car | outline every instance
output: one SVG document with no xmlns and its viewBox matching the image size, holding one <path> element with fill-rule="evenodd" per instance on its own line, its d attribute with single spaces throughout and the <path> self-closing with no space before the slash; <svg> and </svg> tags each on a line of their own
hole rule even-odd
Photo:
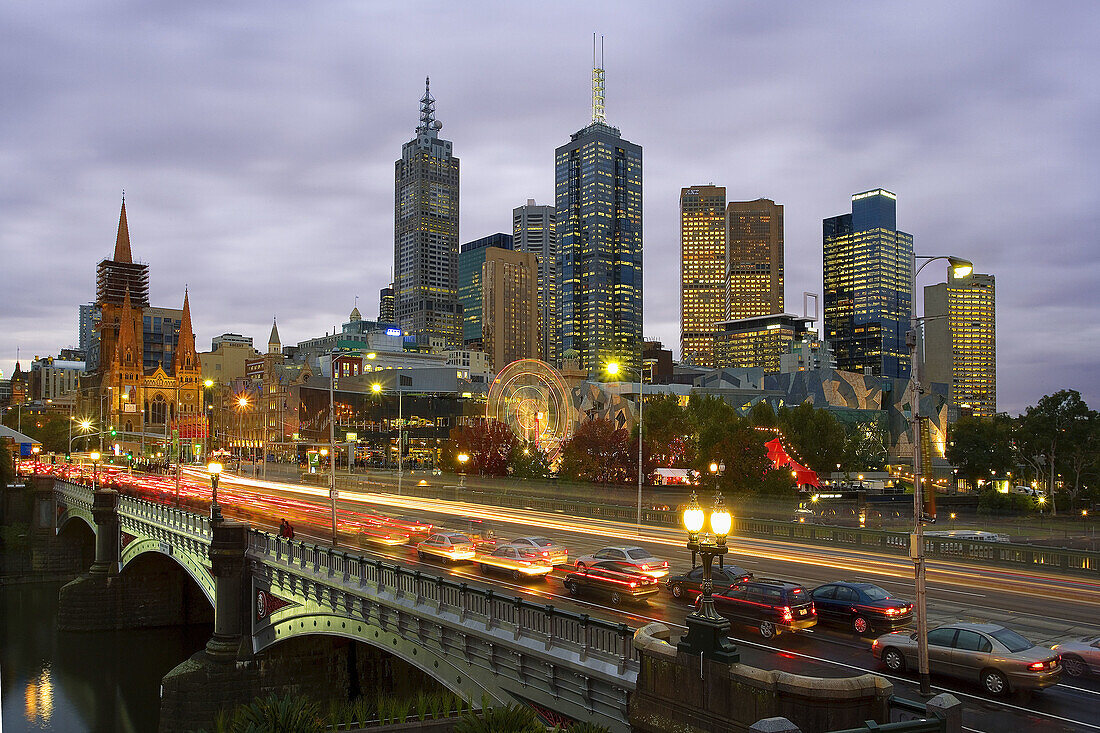
<svg viewBox="0 0 1100 733">
<path fill-rule="evenodd" d="M 755 578 L 741 582 L 713 595 L 716 612 L 733 622 L 755 627 L 764 639 L 771 638 L 783 632 L 797 632 L 813 627 L 817 622 L 817 613 L 809 592 L 800 584 L 778 579 Z M 702 596 L 696 599 L 697 608 Z"/>
<path fill-rule="evenodd" d="M 667 560 L 660 560 L 647 550 L 637 546 L 610 546 L 601 549 L 594 553 L 577 558 L 575 565 L 578 570 L 594 564 L 609 561 L 616 563 L 618 567 L 644 573 L 654 578 L 661 578 L 669 575 L 669 565 Z"/>
<path fill-rule="evenodd" d="M 698 566 L 687 572 L 669 577 L 665 583 L 674 598 L 689 597 L 693 594 L 701 593 L 703 566 Z M 723 568 L 711 568 L 713 590 L 718 591 L 725 590 L 737 583 L 747 581 L 753 577 L 753 573 L 735 565 L 727 565 Z"/>
<path fill-rule="evenodd" d="M 814 588 L 811 593 L 820 622 L 837 623 L 846 626 L 861 636 L 871 631 L 892 631 L 909 623 L 913 615 L 913 604 L 894 597 L 887 591 L 872 583 L 841 581 L 837 581 Z"/>
<path fill-rule="evenodd" d="M 567 548 L 557 544 L 547 538 L 539 536 L 527 536 L 516 538 L 505 544 L 519 548 L 524 555 L 532 558 L 537 557 L 547 560 L 553 565 L 567 564 L 569 561 Z"/>
<path fill-rule="evenodd" d="M 465 517 L 453 520 L 448 523 L 452 525 L 452 531 L 456 531 L 468 536 L 478 548 L 485 549 L 496 546 L 496 532 L 490 524 L 481 519 Z"/>
<path fill-rule="evenodd" d="M 467 535 L 456 532 L 443 532 L 430 535 L 427 539 L 417 544 L 417 555 L 420 560 L 424 560 L 428 555 L 446 562 L 473 559 L 476 555 L 474 543 Z"/>
<path fill-rule="evenodd" d="M 564 587 L 570 595 L 577 596 L 587 591 L 607 595 L 612 605 L 618 606 L 627 600 L 642 601 L 660 591 L 657 580 L 646 574 L 622 568 L 615 561 L 601 561 L 572 571 L 563 580 Z"/>
<path fill-rule="evenodd" d="M 1062 663 L 1058 653 L 1049 648 L 1037 646 L 1019 634 L 1003 626 L 995 624 L 959 622 L 941 626 L 928 632 L 928 649 L 929 669 L 931 673 L 978 682 L 988 694 L 1003 695 L 1013 691 L 1035 691 L 1057 684 L 1062 674 Z M 874 639 L 871 654 L 895 674 L 916 668 L 918 648 L 916 633 L 893 632 Z"/>
<path fill-rule="evenodd" d="M 525 577 L 545 576 L 553 571 L 553 565 L 547 560 L 538 556 L 527 555 L 519 546 L 505 545 L 490 551 L 477 553 L 475 559 L 483 573 L 493 570 L 505 571 L 514 580 L 518 581 Z"/>
<path fill-rule="evenodd" d="M 1052 650 L 1059 653 L 1062 658 L 1063 671 L 1069 677 L 1078 678 L 1090 675 L 1100 676 L 1100 636 L 1092 635 L 1079 640 L 1052 645 Z"/>
</svg>

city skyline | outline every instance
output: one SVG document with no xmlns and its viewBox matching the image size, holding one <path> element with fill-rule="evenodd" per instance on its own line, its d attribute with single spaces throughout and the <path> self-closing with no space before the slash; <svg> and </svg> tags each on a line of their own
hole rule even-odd
<svg viewBox="0 0 1100 733">
<path fill-rule="evenodd" d="M 524 10 L 505 20 L 448 9 L 448 38 L 402 39 L 412 50 L 391 60 L 386 35 L 397 11 L 284 12 L 251 30 L 238 14 L 187 8 L 137 19 L 90 10 L 62 16 L 44 6 L 0 10 L 8 60 L 1 78 L 12 109 L 0 147 L 5 195 L 0 202 L 0 254 L 8 265 L 0 306 L 0 369 L 9 377 L 18 346 L 24 363 L 77 343 L 77 307 L 95 296 L 89 271 L 113 249 L 121 188 L 127 188 L 132 250 L 160 273 L 150 290 L 152 302 L 173 304 L 189 284 L 198 342 L 228 331 L 262 338 L 275 312 L 288 344 L 314 336 L 342 322 L 357 296 L 369 301 L 390 279 L 393 239 L 393 156 L 416 122 L 416 99 L 428 74 L 464 167 L 460 242 L 507 230 L 513 209 L 529 199 L 553 201 L 553 149 L 589 118 L 590 37 L 548 11 Z M 607 120 L 645 150 L 645 336 L 678 347 L 678 192 L 708 180 L 727 187 L 730 201 L 768 197 L 785 205 L 786 299 L 794 304 L 803 290 L 822 292 L 820 221 L 845 209 L 850 193 L 881 187 L 899 194 L 898 221 L 916 240 L 918 254 L 958 254 L 998 278 L 998 404 L 1013 414 L 1059 388 L 1074 388 L 1094 402 L 1098 369 L 1081 345 L 1095 340 L 1097 308 L 1088 288 L 1100 269 L 1093 244 L 1097 145 L 1086 136 L 1097 114 L 1097 83 L 1073 70 L 1093 66 L 1097 54 L 1087 43 L 1098 11 L 922 6 L 918 15 L 874 7 L 845 15 L 807 5 L 783 13 L 705 5 L 622 17 L 622 5 L 588 12 L 593 28 L 607 33 Z M 692 82 L 686 72 L 701 61 L 740 70 L 726 79 Z M 840 51 L 824 41 L 842 25 L 852 39 Z M 477 41 L 488 33 L 507 40 L 489 49 Z M 931 27 L 940 27 L 934 49 L 923 49 Z M 191 55 L 173 56 L 169 34 Z M 927 268 L 916 292 L 937 281 Z M 696 140 L 723 140 L 723 147 L 690 144 Z"/>
</svg>

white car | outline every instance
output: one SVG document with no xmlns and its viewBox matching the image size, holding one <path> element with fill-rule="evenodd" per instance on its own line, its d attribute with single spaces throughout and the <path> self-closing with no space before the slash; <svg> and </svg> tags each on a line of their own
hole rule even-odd
<svg viewBox="0 0 1100 733">
<path fill-rule="evenodd" d="M 444 561 L 456 561 L 473 559 L 476 555 L 474 543 L 468 536 L 455 532 L 432 534 L 425 540 L 417 544 L 417 555 L 420 560 L 424 560 L 429 555 Z"/>
<path fill-rule="evenodd" d="M 624 570 L 630 570 L 642 573 L 658 579 L 667 576 L 669 572 L 669 563 L 654 556 L 646 549 L 636 546 L 611 546 L 602 549 L 592 554 L 579 557 L 575 563 L 578 570 L 598 563 L 611 561 Z"/>
<path fill-rule="evenodd" d="M 518 537 L 505 544 L 518 548 L 523 556 L 530 558 L 537 558 L 548 562 L 552 565 L 569 564 L 568 548 L 556 544 L 547 538 L 539 536 Z"/>
</svg>

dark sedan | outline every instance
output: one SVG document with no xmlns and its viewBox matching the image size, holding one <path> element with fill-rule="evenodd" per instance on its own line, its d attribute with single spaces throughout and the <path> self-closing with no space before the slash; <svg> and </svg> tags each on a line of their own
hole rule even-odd
<svg viewBox="0 0 1100 733">
<path fill-rule="evenodd" d="M 649 596 L 659 592 L 659 582 L 647 574 L 622 568 L 614 561 L 601 561 L 569 573 L 562 582 L 568 593 L 575 596 L 587 591 L 602 594 L 608 597 L 612 605 L 618 606 L 625 600 L 643 601 Z"/>
<path fill-rule="evenodd" d="M 679 599 L 685 597 L 689 599 L 702 592 L 702 583 L 703 567 L 699 566 L 687 572 L 670 577 L 666 583 L 673 597 Z M 736 584 L 752 578 L 754 574 L 741 567 L 727 564 L 724 568 L 712 568 L 712 581 L 715 592 L 723 591 Z"/>
<path fill-rule="evenodd" d="M 857 634 L 862 635 L 874 631 L 892 631 L 909 623 L 913 613 L 913 604 L 894 597 L 887 591 L 871 583 L 839 581 L 817 587 L 811 593 L 820 621 L 824 623 L 834 623 L 846 626 Z"/>
</svg>

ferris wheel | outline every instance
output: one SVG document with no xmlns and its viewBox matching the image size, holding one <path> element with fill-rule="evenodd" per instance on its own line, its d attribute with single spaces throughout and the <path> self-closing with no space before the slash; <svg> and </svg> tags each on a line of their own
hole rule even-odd
<svg viewBox="0 0 1100 733">
<path fill-rule="evenodd" d="M 572 436 L 575 424 L 574 411 L 569 388 L 559 372 L 547 363 L 534 359 L 523 359 L 511 363 L 499 372 L 490 389 L 487 402 L 486 417 L 503 422 L 521 439 L 534 441 L 551 463 L 558 459 L 564 442 Z"/>
</svg>

